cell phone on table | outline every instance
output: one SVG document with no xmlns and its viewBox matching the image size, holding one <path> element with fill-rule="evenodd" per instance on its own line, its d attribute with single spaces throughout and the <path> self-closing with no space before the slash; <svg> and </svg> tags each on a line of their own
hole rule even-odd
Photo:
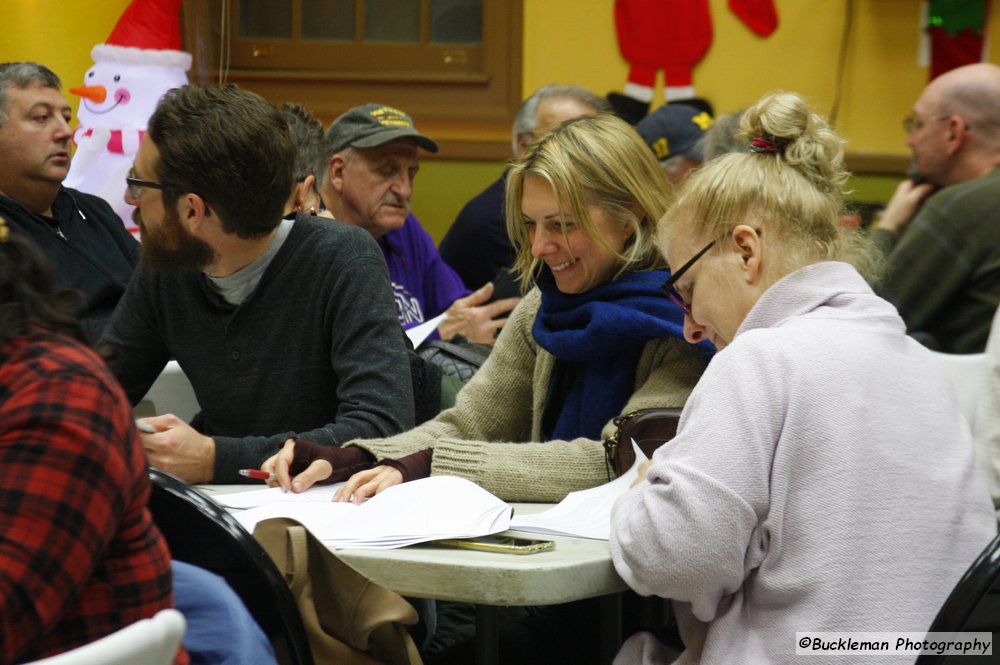
<svg viewBox="0 0 1000 665">
<path fill-rule="evenodd" d="M 449 547 L 491 552 L 521 554 L 527 554 L 554 550 L 554 542 L 547 540 L 537 540 L 496 534 L 486 536 L 461 539 L 447 539 L 434 541 L 434 544 Z"/>
</svg>

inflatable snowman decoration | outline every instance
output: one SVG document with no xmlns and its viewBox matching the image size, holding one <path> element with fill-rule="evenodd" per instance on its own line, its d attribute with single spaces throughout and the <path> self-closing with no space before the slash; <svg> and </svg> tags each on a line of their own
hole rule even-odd
<svg viewBox="0 0 1000 665">
<path fill-rule="evenodd" d="M 131 233 L 139 234 L 132 218 L 133 207 L 124 202 L 125 179 L 131 167 L 149 119 L 159 100 L 167 90 L 187 84 L 192 55 L 180 50 L 180 0 L 133 0 L 123 13 L 106 43 L 94 46 L 91 53 L 95 64 L 85 74 L 83 86 L 71 88 L 70 92 L 82 97 L 77 117 L 80 123 L 74 134 L 76 149 L 65 185 L 103 198 L 111 205 Z"/>
</svg>

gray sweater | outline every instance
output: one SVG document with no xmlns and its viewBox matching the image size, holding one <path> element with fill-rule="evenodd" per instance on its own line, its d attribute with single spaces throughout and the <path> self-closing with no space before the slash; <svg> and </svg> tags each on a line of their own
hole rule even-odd
<svg viewBox="0 0 1000 665">
<path fill-rule="evenodd" d="M 351 439 L 385 436 L 413 427 L 412 388 L 403 335 L 398 323 L 384 259 L 370 235 L 357 227 L 299 215 L 288 237 L 264 273 L 254 292 L 239 307 L 228 304 L 209 288 L 202 272 L 187 270 L 159 271 L 139 266 L 102 339 L 118 350 L 109 364 L 134 404 L 141 400 L 166 363 L 173 356 L 190 379 L 202 410 L 191 424 L 216 441 L 214 483 L 241 482 L 238 469 L 258 466 L 290 436 L 302 436 L 321 444 L 339 445 Z"/>
</svg>

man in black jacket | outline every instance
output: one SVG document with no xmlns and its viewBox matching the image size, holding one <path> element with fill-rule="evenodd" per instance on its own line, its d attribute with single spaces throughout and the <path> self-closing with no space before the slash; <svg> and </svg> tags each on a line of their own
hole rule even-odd
<svg viewBox="0 0 1000 665">
<path fill-rule="evenodd" d="M 139 244 L 129 233 L 108 204 L 100 198 L 61 186 L 69 170 L 72 132 L 69 126 L 72 111 L 60 91 L 61 81 L 52 71 L 40 64 L 28 62 L 0 63 L 0 214 L 7 219 L 12 231 L 29 237 L 37 244 L 54 267 L 59 286 L 79 289 L 85 298 L 79 315 L 92 339 L 98 338 L 125 288 L 139 257 Z"/>
</svg>

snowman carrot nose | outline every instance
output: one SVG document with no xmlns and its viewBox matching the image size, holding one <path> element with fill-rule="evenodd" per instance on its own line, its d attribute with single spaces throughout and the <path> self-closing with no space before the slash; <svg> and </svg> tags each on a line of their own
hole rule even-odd
<svg viewBox="0 0 1000 665">
<path fill-rule="evenodd" d="M 107 96 L 107 91 L 105 86 L 97 85 L 99 86 L 82 86 L 71 88 L 70 92 L 77 95 L 91 100 L 97 103 L 103 103 Z"/>
</svg>

